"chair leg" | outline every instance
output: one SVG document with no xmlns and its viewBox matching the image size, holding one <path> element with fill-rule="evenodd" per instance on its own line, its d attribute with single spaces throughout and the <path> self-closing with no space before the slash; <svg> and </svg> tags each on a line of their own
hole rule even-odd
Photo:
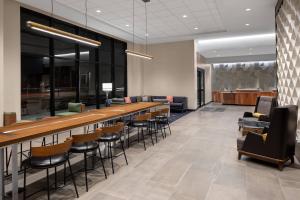
<svg viewBox="0 0 300 200">
<path fill-rule="evenodd" d="M 120 140 L 120 141 L 123 152 L 125 159 L 127 166 L 128 164 L 127 157 L 125 151 L 123 143 L 121 139 Z"/>
<path fill-rule="evenodd" d="M 139 142 L 140 130 L 139 126 L 138 129 L 138 144 Z"/>
<path fill-rule="evenodd" d="M 157 127 L 155 121 L 153 124 L 155 137 L 156 141 L 156 144 L 158 142 L 157 131 Z"/>
<path fill-rule="evenodd" d="M 144 146 L 144 150 L 146 150 L 145 137 L 144 136 L 143 127 L 141 132 Z"/>
<path fill-rule="evenodd" d="M 47 175 L 47 196 L 48 200 L 50 200 L 50 189 L 49 176 L 49 170 L 47 167 L 46 171 Z"/>
<path fill-rule="evenodd" d="M 64 185 L 66 185 L 66 163 L 64 163 Z"/>
<path fill-rule="evenodd" d="M 152 130 L 151 132 L 150 128 L 148 128 L 148 132 L 149 132 L 152 143 L 153 147 L 154 145 L 153 137 L 152 134 Z"/>
<path fill-rule="evenodd" d="M 129 140 L 130 136 L 130 132 L 129 134 L 130 130 L 129 132 L 129 127 L 128 125 L 127 132 L 127 146 L 129 149 L 130 143 L 130 138 Z"/>
<path fill-rule="evenodd" d="M 107 176 L 104 164 L 103 159 L 101 154 L 101 150 L 99 145 L 98 149 L 100 157 L 100 159 L 102 166 L 105 177 L 107 180 Z"/>
<path fill-rule="evenodd" d="M 170 126 L 169 122 L 167 122 L 169 130 L 170 136 L 172 133 L 170 127 Z"/>
<path fill-rule="evenodd" d="M 72 170 L 70 163 L 70 161 L 68 158 L 68 163 L 71 176 L 74 187 L 76 192 L 77 198 L 79 198 L 77 187 L 76 185 L 74 176 Z"/>
<path fill-rule="evenodd" d="M 109 153 L 110 155 L 112 169 L 113 175 L 114 173 L 114 167 L 113 158 L 112 151 L 111 142 L 108 142 Z"/>
<path fill-rule="evenodd" d="M 88 186 L 87 171 L 87 156 L 85 151 L 84 156 L 84 161 L 85 175 L 86 189 L 87 193 L 88 191 Z"/>
<path fill-rule="evenodd" d="M 27 199 L 26 198 L 26 167 L 24 164 L 24 171 L 23 184 L 23 200 Z"/>
<path fill-rule="evenodd" d="M 54 172 L 55 184 L 55 188 L 57 191 L 58 186 L 57 185 L 57 167 L 54 167 Z"/>
</svg>

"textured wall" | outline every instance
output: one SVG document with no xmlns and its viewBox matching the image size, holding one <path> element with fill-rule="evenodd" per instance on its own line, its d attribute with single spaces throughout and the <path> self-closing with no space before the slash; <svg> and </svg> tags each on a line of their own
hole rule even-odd
<svg viewBox="0 0 300 200">
<path fill-rule="evenodd" d="M 274 66 L 276 62 L 249 62 L 245 63 L 241 63 L 221 64 L 213 64 L 213 71 L 212 86 L 213 90 L 234 90 L 238 88 L 260 88 L 263 90 L 268 91 L 275 88 L 276 83 L 276 71 Z"/>
<path fill-rule="evenodd" d="M 300 106 L 300 28 L 299 30 L 300 22 L 300 0 L 285 0 L 276 18 L 277 28 L 277 48 L 278 54 L 277 58 L 278 66 L 278 90 L 279 94 L 278 100 L 280 105 L 285 105 L 292 104 Z M 298 132 L 300 129 L 300 124 L 298 119 Z M 298 111 L 298 117 L 300 114 Z"/>
</svg>

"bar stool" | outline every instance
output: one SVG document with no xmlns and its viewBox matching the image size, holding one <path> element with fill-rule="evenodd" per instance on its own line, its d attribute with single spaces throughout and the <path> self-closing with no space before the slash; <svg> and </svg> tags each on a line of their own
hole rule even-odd
<svg viewBox="0 0 300 200">
<path fill-rule="evenodd" d="M 124 123 L 122 122 L 118 122 L 117 124 L 109 126 L 103 127 L 101 128 L 103 133 L 98 141 L 101 142 L 106 143 L 108 148 L 108 154 L 107 158 L 111 160 L 112 169 L 113 175 L 114 173 L 114 166 L 113 159 L 123 154 L 127 165 L 128 165 L 128 163 L 124 147 L 123 142 L 121 138 L 121 134 L 123 133 L 124 127 Z M 117 142 L 115 141 L 120 141 L 121 148 L 122 150 L 122 154 L 117 155 L 113 155 L 112 152 L 112 143 Z"/>
<path fill-rule="evenodd" d="M 165 138 L 166 136 L 166 128 L 167 126 L 169 130 L 169 134 L 171 135 L 171 131 L 169 121 L 168 114 L 169 116 L 169 108 L 165 108 L 160 110 L 161 114 L 162 115 L 156 116 L 158 128 L 161 130 L 162 134 L 165 134 Z"/>
<path fill-rule="evenodd" d="M 75 181 L 70 163 L 69 156 L 69 151 L 71 147 L 73 141 L 72 138 L 67 138 L 65 142 L 63 143 L 58 144 L 50 146 L 36 147 L 31 147 L 30 151 L 31 153 L 30 157 L 27 159 L 23 161 L 22 165 L 24 168 L 24 184 L 23 199 L 25 200 L 26 198 L 26 174 L 27 168 L 38 169 L 46 169 L 47 175 L 47 194 L 48 200 L 50 199 L 50 194 L 49 173 L 49 169 L 52 168 L 57 167 L 61 165 L 66 165 L 67 162 L 68 164 L 72 180 L 75 190 L 77 198 L 79 197 L 76 184 Z"/>
<path fill-rule="evenodd" d="M 157 136 L 158 130 L 157 123 L 157 119 L 156 117 L 161 115 L 161 111 L 160 110 L 156 111 L 150 112 L 151 118 L 148 120 L 149 124 L 149 132 L 150 130 L 152 134 L 152 131 L 154 131 L 156 142 L 157 143 L 158 141 Z M 164 138 L 164 134 L 162 134 L 163 139 Z"/>
<path fill-rule="evenodd" d="M 99 151 L 100 159 L 105 177 L 106 179 L 107 177 L 107 176 L 103 161 L 99 144 L 97 141 L 103 133 L 102 134 L 102 129 L 97 129 L 94 133 L 86 134 L 74 135 L 72 136 L 73 140 L 73 143 L 71 147 L 70 152 L 75 153 L 83 153 L 84 155 L 84 166 L 85 174 L 86 190 L 88 193 L 88 187 L 87 170 L 88 172 L 87 165 L 87 153 L 92 152 Z"/>
<path fill-rule="evenodd" d="M 141 133 L 143 142 L 144 146 L 144 150 L 146 150 L 146 145 L 145 140 L 144 129 L 149 132 L 151 137 L 152 143 L 154 146 L 154 140 L 153 142 L 152 134 L 149 130 L 149 120 L 151 119 L 151 115 L 150 113 L 146 113 L 144 114 L 135 116 L 133 121 L 132 126 L 138 129 L 138 143 L 139 141 L 139 136 L 140 134 Z M 140 132 L 140 128 L 141 130 L 141 132 Z M 128 139 L 129 141 L 129 138 Z"/>
</svg>

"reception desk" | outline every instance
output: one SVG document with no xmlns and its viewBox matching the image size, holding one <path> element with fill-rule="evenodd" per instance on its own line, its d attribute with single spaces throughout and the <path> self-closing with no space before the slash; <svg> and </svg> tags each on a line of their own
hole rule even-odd
<svg viewBox="0 0 300 200">
<path fill-rule="evenodd" d="M 256 101 L 257 97 L 262 96 L 277 96 L 277 92 L 275 91 L 269 91 L 249 90 L 235 90 L 237 91 L 228 92 L 214 91 L 213 94 L 213 101 L 216 102 L 221 103 L 225 105 L 247 105 L 252 106 L 256 104 Z"/>
</svg>

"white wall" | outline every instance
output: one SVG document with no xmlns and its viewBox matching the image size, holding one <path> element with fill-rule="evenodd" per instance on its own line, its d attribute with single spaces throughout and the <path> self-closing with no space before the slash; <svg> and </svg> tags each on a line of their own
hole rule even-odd
<svg viewBox="0 0 300 200">
<path fill-rule="evenodd" d="M 143 78 L 143 95 L 163 95 L 184 96 L 188 97 L 188 105 L 189 109 L 197 109 L 196 74 L 195 51 L 194 41 L 182 41 L 184 42 L 179 42 L 159 44 L 149 45 L 149 53 L 155 58 L 150 61 L 144 61 Z"/>
<path fill-rule="evenodd" d="M 21 59 L 20 52 L 20 6 L 17 2 L 10 0 L 0 0 L 1 2 L 0 15 L 0 67 L 0 115 L 1 125 L 3 121 L 2 117 L 4 112 L 17 112 L 17 118 L 20 119 L 21 103 L 21 70 L 20 63 Z"/>
<path fill-rule="evenodd" d="M 143 59 L 131 56 L 127 56 L 127 78 L 128 92 L 128 96 L 138 96 L 143 95 L 143 74 L 144 62 L 145 62 Z M 135 50 L 137 51 L 141 51 L 143 50 L 143 46 L 141 45 L 135 45 Z M 133 49 L 133 47 L 132 43 L 127 43 L 127 48 L 131 50 Z"/>
<path fill-rule="evenodd" d="M 4 125 L 3 124 L 3 90 L 3 56 L 3 30 L 4 10 L 4 0 L 0 0 L 0 126 Z"/>
</svg>

